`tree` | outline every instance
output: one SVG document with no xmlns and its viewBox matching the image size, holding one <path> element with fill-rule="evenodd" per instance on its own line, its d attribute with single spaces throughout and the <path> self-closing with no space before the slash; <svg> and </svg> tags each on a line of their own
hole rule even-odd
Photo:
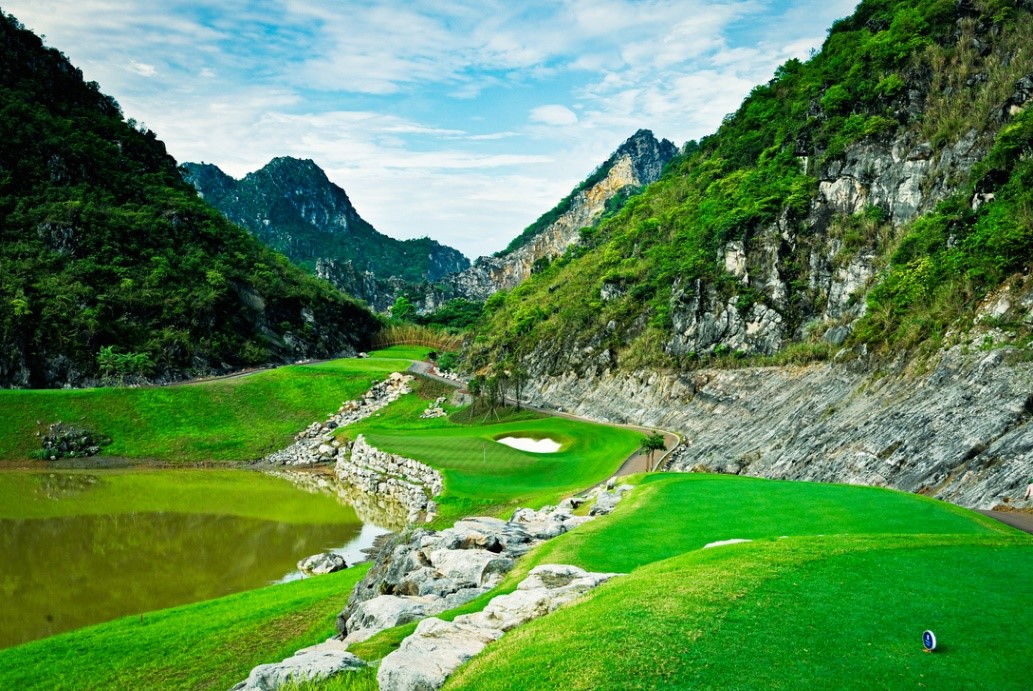
<svg viewBox="0 0 1033 691">
<path fill-rule="evenodd" d="M 391 317 L 394 319 L 404 321 L 410 321 L 416 316 L 416 312 L 415 308 L 409 299 L 404 295 L 398 297 L 390 309 Z"/>
<path fill-rule="evenodd" d="M 661 450 L 666 450 L 666 445 L 664 437 L 661 433 L 655 432 L 643 437 L 641 442 L 640 451 L 647 453 L 650 472 L 653 468 L 653 458 L 656 451 Z"/>
<path fill-rule="evenodd" d="M 527 370 L 514 358 L 508 362 L 506 368 L 510 381 L 512 382 L 517 411 L 521 411 L 521 400 L 523 388 L 526 383 L 528 376 Z"/>
</svg>

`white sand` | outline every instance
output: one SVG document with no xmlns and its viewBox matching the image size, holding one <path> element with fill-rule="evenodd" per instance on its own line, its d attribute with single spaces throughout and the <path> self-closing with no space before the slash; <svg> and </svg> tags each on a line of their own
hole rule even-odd
<svg viewBox="0 0 1033 691">
<path fill-rule="evenodd" d="M 520 450 L 537 453 L 553 453 L 557 451 L 561 448 L 561 444 L 553 439 L 545 438 L 536 440 L 524 437 L 505 437 L 497 440 L 497 442 Z"/>
</svg>

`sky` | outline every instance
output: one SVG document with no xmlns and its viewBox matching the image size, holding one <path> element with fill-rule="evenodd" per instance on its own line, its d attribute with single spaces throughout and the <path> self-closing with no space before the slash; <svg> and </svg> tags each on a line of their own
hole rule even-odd
<svg viewBox="0 0 1033 691">
<path fill-rule="evenodd" d="M 429 236 L 473 258 L 499 250 L 542 213 L 551 208 L 640 127 L 678 144 L 710 134 L 756 85 L 770 80 L 776 67 L 792 57 L 804 59 L 822 43 L 832 22 L 851 13 L 856 0 L 480 0 L 15 0 L 0 0 L 0 7 L 59 50 L 121 105 L 124 114 L 154 131 L 178 161 L 211 162 L 238 179 L 279 155 L 313 159 L 348 194 L 359 213 L 381 232 L 400 239 Z"/>
</svg>

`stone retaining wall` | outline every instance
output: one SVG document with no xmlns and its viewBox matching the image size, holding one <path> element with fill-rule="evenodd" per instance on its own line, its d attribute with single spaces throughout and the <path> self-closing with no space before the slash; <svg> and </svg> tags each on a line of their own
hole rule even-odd
<svg viewBox="0 0 1033 691">
<path fill-rule="evenodd" d="M 436 515 L 436 506 L 432 499 L 444 490 L 443 478 L 435 469 L 418 461 L 385 452 L 370 446 L 363 436 L 359 436 L 349 450 L 343 449 L 338 451 L 335 472 L 341 481 L 368 494 L 386 498 L 401 504 L 409 511 L 409 522 L 416 522 L 422 514 L 428 522 Z"/>
</svg>

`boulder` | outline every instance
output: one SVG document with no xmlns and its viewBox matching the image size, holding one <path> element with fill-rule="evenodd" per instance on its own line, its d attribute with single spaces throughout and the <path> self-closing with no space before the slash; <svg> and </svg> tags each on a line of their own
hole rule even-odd
<svg viewBox="0 0 1033 691">
<path fill-rule="evenodd" d="M 343 644 L 333 645 L 323 644 L 298 651 L 295 655 L 280 662 L 262 665 L 253 668 L 246 680 L 232 687 L 231 691 L 274 691 L 290 684 L 322 680 L 340 673 L 359 669 L 365 666 L 365 662 L 343 649 Z"/>
<path fill-rule="evenodd" d="M 509 571 L 514 564 L 513 560 L 487 550 L 465 549 L 452 550 L 442 549 L 431 552 L 430 557 L 431 565 L 445 578 L 456 582 L 466 587 L 478 587 L 486 584 L 493 575 L 500 575 Z"/>
<path fill-rule="evenodd" d="M 360 603 L 356 606 L 346 623 L 348 634 L 345 640 L 350 643 L 362 640 L 381 630 L 418 620 L 429 615 L 440 611 L 440 598 L 415 596 L 382 595 Z"/>
<path fill-rule="evenodd" d="M 462 664 L 481 651 L 486 645 L 502 636 L 503 631 L 428 618 L 420 623 L 413 634 L 406 638 L 398 649 L 384 657 L 376 677 L 381 691 L 431 691 L 440 688 L 451 673 Z"/>
<path fill-rule="evenodd" d="M 333 573 L 347 568 L 347 563 L 344 557 L 339 554 L 332 552 L 325 552 L 304 558 L 298 562 L 297 566 L 299 570 L 308 575 L 319 575 Z"/>
</svg>

